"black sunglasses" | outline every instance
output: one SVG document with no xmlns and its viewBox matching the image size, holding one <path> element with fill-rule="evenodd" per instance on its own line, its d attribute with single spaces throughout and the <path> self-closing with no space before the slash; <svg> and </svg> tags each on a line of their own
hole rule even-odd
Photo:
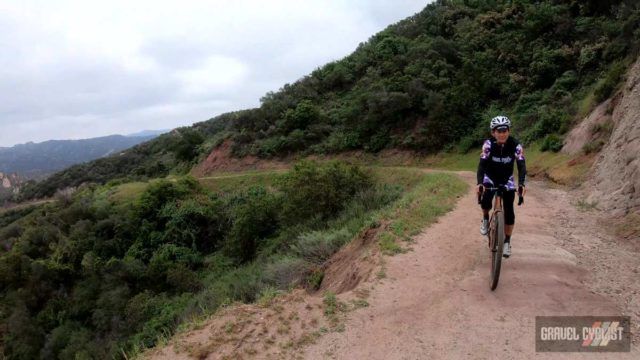
<svg viewBox="0 0 640 360">
<path fill-rule="evenodd" d="M 504 129 L 496 129 L 496 132 L 501 133 L 505 133 L 510 129 L 506 128 L 502 128 Z"/>
</svg>

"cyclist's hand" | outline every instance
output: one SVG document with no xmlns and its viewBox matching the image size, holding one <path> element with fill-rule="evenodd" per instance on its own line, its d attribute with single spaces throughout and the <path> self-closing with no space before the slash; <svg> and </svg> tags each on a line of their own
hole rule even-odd
<svg viewBox="0 0 640 360">
<path fill-rule="evenodd" d="M 519 185 L 518 190 L 519 199 L 518 202 L 518 206 L 522 205 L 524 202 L 524 195 L 526 192 L 526 187 L 525 189 L 524 185 Z"/>
<path fill-rule="evenodd" d="M 478 184 L 477 189 L 477 193 L 479 196 L 483 194 L 485 189 L 484 185 L 480 184 Z"/>
<path fill-rule="evenodd" d="M 524 185 L 519 185 L 518 190 L 518 192 L 519 196 L 524 197 L 524 196 L 526 193 L 526 189 Z"/>
</svg>

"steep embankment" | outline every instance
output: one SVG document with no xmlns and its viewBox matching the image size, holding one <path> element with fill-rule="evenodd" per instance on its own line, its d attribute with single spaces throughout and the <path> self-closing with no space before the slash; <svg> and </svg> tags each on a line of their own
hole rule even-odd
<svg viewBox="0 0 640 360">
<path fill-rule="evenodd" d="M 604 210 L 611 211 L 611 215 L 622 215 L 632 212 L 640 211 L 640 150 L 640 58 L 629 71 L 627 76 L 627 80 L 618 96 L 613 101 L 611 120 L 613 128 L 609 141 L 605 144 L 594 167 L 593 180 L 593 191 L 589 198 L 593 201 L 597 201 L 599 206 Z"/>
<path fill-rule="evenodd" d="M 562 151 L 574 158 L 573 162 L 586 159 L 594 163 L 588 171 L 588 176 L 582 187 L 583 203 L 606 212 L 611 220 L 606 223 L 614 229 L 618 236 L 624 238 L 633 245 L 640 248 L 640 160 L 638 156 L 640 148 L 640 59 L 626 72 L 626 79 L 617 93 L 611 98 L 598 105 L 590 114 L 567 135 Z M 597 156 L 592 152 L 598 151 Z"/>
</svg>

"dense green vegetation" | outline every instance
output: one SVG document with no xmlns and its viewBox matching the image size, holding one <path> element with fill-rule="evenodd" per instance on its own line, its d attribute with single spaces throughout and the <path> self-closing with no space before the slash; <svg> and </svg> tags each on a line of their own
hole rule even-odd
<svg viewBox="0 0 640 360">
<path fill-rule="evenodd" d="M 638 54 L 640 34 L 640 4 L 631 0 L 555 0 L 537 1 L 515 0 L 440 0 L 429 5 L 421 12 L 387 28 L 359 45 L 353 53 L 341 60 L 327 64 L 299 80 L 263 97 L 259 108 L 229 113 L 161 137 L 122 155 L 71 168 L 38 185 L 32 184 L 24 189 L 22 198 L 49 196 L 57 189 L 90 181 L 102 182 L 121 177 L 140 178 L 166 175 L 171 172 L 182 173 L 224 139 L 232 139 L 234 156 L 254 155 L 268 157 L 291 154 L 334 153 L 354 149 L 376 152 L 385 148 L 403 148 L 429 153 L 452 149 L 464 152 L 478 145 L 486 133 L 486 120 L 497 113 L 507 113 L 515 122 L 515 129 L 525 144 L 552 134 L 559 137 L 569 129 L 575 118 L 614 92 L 628 65 Z M 557 149 L 557 137 L 547 138 L 546 148 Z"/>
<path fill-rule="evenodd" d="M 210 192 L 191 177 L 184 177 L 174 180 L 155 180 L 148 183 L 80 187 L 76 193 L 58 197 L 57 201 L 37 207 L 0 214 L 0 237 L 4 249 L 0 256 L 0 318 L 4 326 L 2 342 L 7 359 L 57 358 L 64 359 L 117 358 L 138 348 L 151 346 L 174 331 L 178 325 L 196 316 L 209 313 L 229 301 L 254 301 L 264 292 L 296 285 L 316 287 L 322 279 L 320 265 L 340 247 L 368 226 L 377 226 L 376 213 L 390 206 L 425 177 L 418 172 L 398 169 L 377 172 L 333 161 L 321 165 L 311 162 L 299 162 L 290 172 L 272 175 L 269 188 L 255 183 L 229 192 Z M 435 196 L 453 197 L 463 188 L 449 177 L 436 179 L 427 191 Z"/>
<path fill-rule="evenodd" d="M 291 152 L 338 152 L 350 149 L 376 151 L 388 147 L 399 147 L 428 152 L 441 151 L 459 142 L 462 150 L 478 145 L 486 133 L 486 122 L 489 117 L 504 111 L 516 121 L 516 128 L 526 142 L 539 139 L 550 133 L 562 133 L 569 129 L 578 101 L 593 91 L 597 102 L 606 99 L 615 88 L 628 64 L 627 55 L 637 55 L 640 14 L 636 1 L 470 1 L 439 1 L 418 14 L 386 29 L 359 46 L 350 56 L 321 68 L 292 85 L 285 85 L 279 92 L 267 94 L 262 100 L 262 106 L 233 124 L 234 151 L 238 155 L 253 154 L 263 156 L 281 155 Z"/>
</svg>

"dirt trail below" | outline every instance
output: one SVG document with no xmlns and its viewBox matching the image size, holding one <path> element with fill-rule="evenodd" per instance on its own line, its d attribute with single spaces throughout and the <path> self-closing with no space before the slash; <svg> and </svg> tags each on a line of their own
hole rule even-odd
<svg viewBox="0 0 640 360">
<path fill-rule="evenodd" d="M 504 261 L 499 287 L 493 293 L 489 288 L 489 257 L 485 238 L 479 234 L 479 210 L 475 195 L 471 192 L 461 198 L 455 209 L 417 236 L 412 252 L 388 258 L 386 265 L 387 278 L 376 284 L 360 284 L 372 287 L 368 307 L 349 314 L 344 332 L 327 334 L 305 350 L 303 358 L 368 359 L 467 359 L 575 359 L 591 356 L 583 353 L 535 353 L 535 316 L 550 315 L 631 315 L 634 341 L 631 353 L 592 354 L 599 359 L 639 359 L 637 323 L 640 317 L 638 270 L 640 258 L 623 244 L 616 243 L 597 230 L 596 214 L 579 212 L 571 203 L 570 195 L 564 191 L 548 188 L 544 183 L 536 182 L 530 185 L 524 206 L 516 208 L 516 227 L 514 232 L 512 257 Z M 475 185 L 475 174 L 460 171 L 460 176 L 471 184 Z"/>
</svg>

